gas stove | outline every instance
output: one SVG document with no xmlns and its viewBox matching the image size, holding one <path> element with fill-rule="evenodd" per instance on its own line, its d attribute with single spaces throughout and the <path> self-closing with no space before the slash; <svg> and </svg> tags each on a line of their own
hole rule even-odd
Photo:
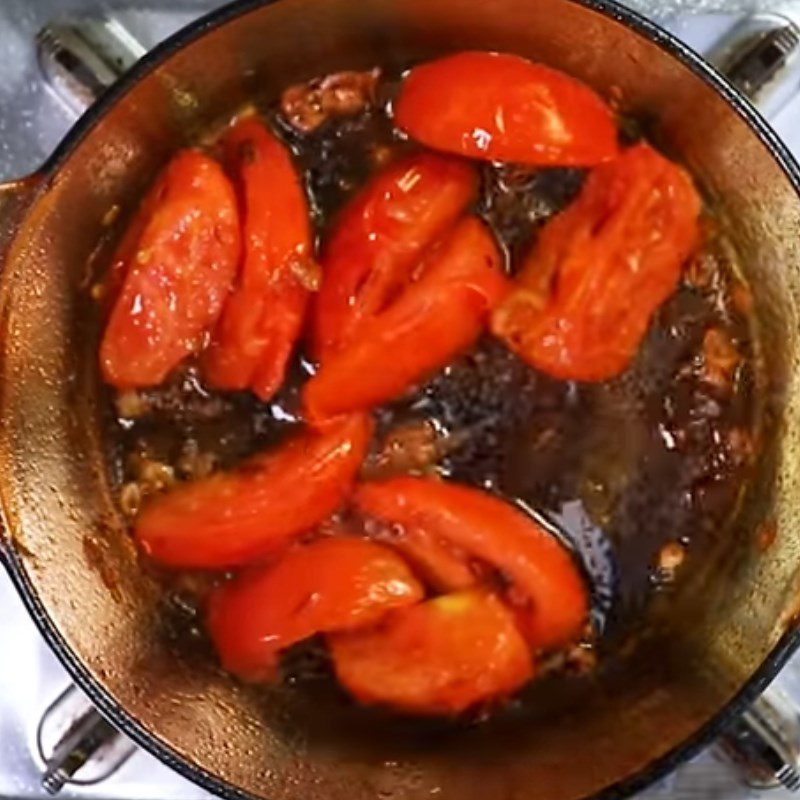
<svg viewBox="0 0 800 800">
<path fill-rule="evenodd" d="M 101 720 L 45 645 L 8 580 L 0 572 L 0 630 L 5 645 L 0 649 L 0 800 L 41 799 L 59 791 L 62 798 L 95 798 L 105 800 L 200 800 L 211 796 L 139 749 Z M 130 61 L 179 28 L 222 3 L 206 0 L 138 1 L 134 10 L 132 0 L 0 0 L 0 181 L 26 174 L 41 164 L 80 114 L 80 103 L 71 102 L 53 89 L 58 75 L 44 81 L 41 58 L 37 58 L 36 37 L 43 27 L 57 18 L 87 15 L 113 22 Z M 743 23 L 743 0 L 714 0 L 681 0 L 671 3 L 658 0 L 629 0 L 629 4 L 652 16 L 701 53 L 716 48 L 737 26 L 762 24 L 751 19 Z M 717 744 L 639 796 L 636 800 L 744 800 L 758 795 L 721 756 L 722 748 Z M 771 98 L 767 105 L 774 127 L 794 152 L 800 155 L 800 75 L 783 80 L 781 96 Z M 792 707 L 800 708 L 800 655 L 791 660 L 769 690 L 769 702 L 787 709 L 792 725 L 799 720 Z M 793 0 L 777 9 L 800 25 L 800 0 Z M 775 800 L 792 796 L 782 787 L 770 791 Z M 715 13 L 687 13 L 695 3 L 698 9 L 716 8 Z M 784 783 L 800 782 L 791 770 Z M 88 760 L 80 751 L 94 751 Z"/>
</svg>

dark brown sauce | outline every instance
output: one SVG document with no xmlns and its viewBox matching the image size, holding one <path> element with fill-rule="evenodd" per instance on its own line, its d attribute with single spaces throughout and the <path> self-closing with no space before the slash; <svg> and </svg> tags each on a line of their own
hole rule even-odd
<svg viewBox="0 0 800 800">
<path fill-rule="evenodd" d="M 723 243 L 711 232 L 705 252 L 691 266 L 677 292 L 660 309 L 632 367 L 616 380 L 587 385 L 555 380 L 529 367 L 489 336 L 410 395 L 378 411 L 378 439 L 395 426 L 426 418 L 460 443 L 443 455 L 438 468 L 450 478 L 490 489 L 551 522 L 574 547 L 593 585 L 594 621 L 610 647 L 633 633 L 653 592 L 668 592 L 679 560 L 684 570 L 724 534 L 737 508 L 757 446 L 754 330 L 747 307 L 747 292 Z M 178 480 L 190 477 L 191 469 L 181 469 L 188 455 L 210 454 L 216 467 L 228 467 L 251 453 L 274 444 L 297 424 L 298 389 L 310 368 L 299 354 L 287 384 L 272 402 L 263 404 L 247 393 L 221 395 L 204 388 L 191 364 L 181 369 L 164 387 L 140 393 L 141 407 L 133 418 L 110 411 L 111 469 L 119 484 L 137 479 L 135 454 L 173 466 Z M 321 236 L 337 211 L 381 164 L 412 146 L 395 133 L 383 104 L 352 117 L 330 119 L 310 134 L 294 131 L 272 105 L 263 114 L 294 151 L 304 174 Z M 584 176 L 582 170 L 482 166 L 482 190 L 476 209 L 490 224 L 505 248 L 510 269 L 547 219 L 568 204 L 580 189 Z M 742 356 L 728 386 L 711 379 L 703 354 L 706 333 L 713 328 Z M 171 584 L 176 620 L 196 633 L 193 603 L 204 594 L 184 578 Z"/>
</svg>

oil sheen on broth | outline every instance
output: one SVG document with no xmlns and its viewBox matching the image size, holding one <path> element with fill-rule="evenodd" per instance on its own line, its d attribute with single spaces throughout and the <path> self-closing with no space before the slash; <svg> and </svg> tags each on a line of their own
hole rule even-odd
<svg viewBox="0 0 800 800">
<path fill-rule="evenodd" d="M 607 644 L 631 636 L 653 592 L 670 593 L 673 581 L 723 535 L 740 501 L 756 451 L 758 423 L 755 398 L 757 352 L 748 291 L 723 240 L 708 220 L 706 248 L 689 265 L 678 289 L 659 311 L 633 365 L 619 379 L 593 384 L 558 381 L 536 371 L 488 336 L 411 395 L 379 410 L 374 452 L 364 469 L 381 468 L 381 446 L 399 430 L 423 436 L 429 457 L 410 464 L 413 469 L 437 470 L 460 481 L 487 488 L 526 507 L 553 525 L 577 549 L 593 585 L 593 622 Z M 263 404 L 248 394 L 219 394 L 205 389 L 191 363 L 160 388 L 108 399 L 109 465 L 124 506 L 133 513 L 142 493 L 228 465 L 278 440 L 297 423 L 298 387 L 313 367 L 298 356 L 290 379 L 273 402 Z M 262 108 L 273 127 L 293 149 L 304 172 L 318 229 L 323 233 L 337 210 L 381 164 L 412 147 L 394 132 L 388 112 L 392 81 L 378 85 L 380 102 L 356 114 L 334 117 L 305 134 L 289 124 L 276 103 Z M 532 244 L 542 223 L 573 200 L 586 176 L 578 169 L 532 169 L 488 164 L 482 168 L 482 187 L 476 210 L 493 227 L 510 263 Z M 173 629 L 199 636 L 193 613 L 211 579 L 187 574 L 166 576 Z"/>
</svg>

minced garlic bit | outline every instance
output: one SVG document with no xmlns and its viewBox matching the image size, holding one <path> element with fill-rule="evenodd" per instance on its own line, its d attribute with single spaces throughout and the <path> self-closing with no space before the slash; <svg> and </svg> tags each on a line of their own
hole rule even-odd
<svg viewBox="0 0 800 800">
<path fill-rule="evenodd" d="M 160 491 L 170 487 L 175 483 L 175 476 L 173 467 L 164 463 L 148 459 L 140 459 L 138 469 L 138 480 L 143 487 L 147 494 Z"/>
<path fill-rule="evenodd" d="M 105 228 L 113 224 L 119 216 L 121 208 L 118 204 L 112 204 L 107 210 L 102 218 L 101 223 Z"/>
<path fill-rule="evenodd" d="M 664 545 L 659 552 L 658 559 L 658 569 L 665 573 L 672 573 L 683 563 L 686 554 L 684 546 L 677 542 L 672 541 Z"/>
<path fill-rule="evenodd" d="M 177 462 L 176 466 L 180 475 L 186 479 L 193 480 L 206 477 L 212 473 L 216 466 L 216 459 L 213 453 L 200 451 L 196 441 L 192 440 L 188 440 L 183 445 L 182 452 Z"/>
<path fill-rule="evenodd" d="M 311 132 L 332 116 L 357 114 L 367 108 L 375 102 L 376 85 L 380 74 L 378 69 L 365 72 L 345 71 L 314 79 L 306 83 L 291 86 L 283 92 L 281 99 L 281 108 L 284 115 L 291 125 L 302 132 Z"/>
<path fill-rule="evenodd" d="M 122 419 L 137 419 L 147 414 L 149 407 L 148 403 L 141 393 L 136 390 L 129 390 L 118 393 L 114 401 L 117 413 Z"/>
<path fill-rule="evenodd" d="M 727 332 L 719 328 L 709 328 L 704 335 L 702 350 L 703 364 L 703 381 L 725 391 L 731 390 L 735 372 L 741 361 L 741 355 Z"/>
<path fill-rule="evenodd" d="M 136 482 L 129 482 L 122 486 L 119 501 L 123 514 L 128 517 L 135 517 L 140 509 L 143 497 L 140 485 Z"/>
<path fill-rule="evenodd" d="M 581 643 L 569 649 L 565 654 L 565 661 L 564 665 L 566 670 L 573 674 L 580 675 L 587 675 L 596 668 L 598 660 L 597 653 L 591 644 Z"/>
<path fill-rule="evenodd" d="M 380 451 L 370 457 L 364 465 L 363 475 L 371 479 L 385 478 L 400 474 L 426 474 L 440 458 L 439 440 L 440 436 L 434 424 L 426 419 L 401 425 L 389 431 L 382 442 Z"/>
</svg>

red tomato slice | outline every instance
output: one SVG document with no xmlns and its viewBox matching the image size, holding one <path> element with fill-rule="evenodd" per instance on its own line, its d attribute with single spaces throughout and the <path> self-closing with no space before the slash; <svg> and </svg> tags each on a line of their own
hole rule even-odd
<svg viewBox="0 0 800 800">
<path fill-rule="evenodd" d="M 280 388 L 291 353 L 299 336 L 309 295 L 308 275 L 313 274 L 312 237 L 307 200 L 289 151 L 256 117 L 246 117 L 235 124 L 222 141 L 226 164 L 238 181 L 242 205 L 244 256 L 237 284 L 225 304 L 223 313 L 203 362 L 205 376 L 212 387 L 230 390 L 250 389 L 265 402 Z"/>
<path fill-rule="evenodd" d="M 478 581 L 478 576 L 464 553 L 420 528 L 404 530 L 401 535 L 393 537 L 385 543 L 401 553 L 408 561 L 427 584 L 437 591 L 446 592 L 454 592 L 475 586 Z"/>
<path fill-rule="evenodd" d="M 563 73 L 514 55 L 485 52 L 463 52 L 414 67 L 403 82 L 395 107 L 395 123 L 413 138 L 432 148 L 479 159 L 547 166 L 592 166 L 614 157 L 618 149 L 615 123 L 610 109 L 589 87 Z"/>
<path fill-rule="evenodd" d="M 318 633 L 347 630 L 374 623 L 388 611 L 418 602 L 423 599 L 424 591 L 401 558 L 382 546 L 357 538 L 327 538 L 289 551 L 277 563 L 245 575 L 220 587 L 211 597 L 208 614 L 208 627 L 224 668 L 245 679 L 262 680 L 273 677 L 280 653 L 291 645 Z"/>
<path fill-rule="evenodd" d="M 135 525 L 135 537 L 145 553 L 160 563 L 173 567 L 196 568 L 222 568 L 240 565 L 268 555 L 324 520 L 343 502 L 353 483 L 367 450 L 372 427 L 367 415 L 354 415 L 331 424 L 323 433 L 305 432 L 274 450 L 253 457 L 235 470 L 195 481 L 155 498 L 145 506 Z"/>
<path fill-rule="evenodd" d="M 318 358 L 352 340 L 363 323 L 379 313 L 406 283 L 426 248 L 454 224 L 477 195 L 477 174 L 468 164 L 434 154 L 422 153 L 402 158 L 382 171 L 349 203 L 340 216 L 323 254 L 323 283 L 315 305 L 313 323 L 314 352 Z"/>
<path fill-rule="evenodd" d="M 419 576 L 432 588 L 441 592 L 454 592 L 475 586 L 478 582 L 478 576 L 466 553 L 420 528 L 409 528 L 398 531 L 395 525 L 366 526 L 368 534 L 371 538 L 401 553 Z"/>
<path fill-rule="evenodd" d="M 147 195 L 122 241 L 108 279 L 107 288 L 113 295 L 113 306 L 100 348 L 100 363 L 104 381 L 120 389 L 158 385 L 178 363 L 203 345 L 207 334 L 216 322 L 236 271 L 240 250 L 239 224 L 235 194 L 232 186 L 217 163 L 196 150 L 184 150 L 172 159 Z"/>
<path fill-rule="evenodd" d="M 577 200 L 545 226 L 537 243 L 517 277 L 517 287 L 492 316 L 492 331 L 532 366 L 558 378 L 585 381 L 600 381 L 616 376 L 628 367 L 647 331 L 652 315 L 675 289 L 684 264 L 698 242 L 701 201 L 688 173 L 646 145 L 638 144 L 613 161 L 598 167 L 590 176 Z"/>
<path fill-rule="evenodd" d="M 476 217 L 468 217 L 458 224 L 432 255 L 418 282 L 410 284 L 388 308 L 363 324 L 357 337 L 341 350 L 331 355 L 303 390 L 306 417 L 314 424 L 342 413 L 374 406 L 397 397 L 473 344 L 480 334 L 489 312 L 505 296 L 507 281 L 501 270 L 501 256 L 491 233 Z"/>
<path fill-rule="evenodd" d="M 328 639 L 338 680 L 361 703 L 383 705 L 414 714 L 456 714 L 478 704 L 500 700 L 512 694 L 533 676 L 533 664 L 525 641 L 515 626 L 513 614 L 489 591 L 471 590 L 443 596 L 393 613 L 373 629 L 330 635 Z"/>
<path fill-rule="evenodd" d="M 530 604 L 523 617 L 527 619 L 525 632 L 534 648 L 549 649 L 565 645 L 580 634 L 588 613 L 587 590 L 578 568 L 570 553 L 548 532 L 518 508 L 483 491 L 454 483 L 414 477 L 400 477 L 386 481 L 361 484 L 356 490 L 354 498 L 357 508 L 366 515 L 397 524 L 410 530 L 418 528 L 451 543 L 500 570 L 513 582 L 515 590 L 510 596 L 522 595 Z"/>
</svg>

